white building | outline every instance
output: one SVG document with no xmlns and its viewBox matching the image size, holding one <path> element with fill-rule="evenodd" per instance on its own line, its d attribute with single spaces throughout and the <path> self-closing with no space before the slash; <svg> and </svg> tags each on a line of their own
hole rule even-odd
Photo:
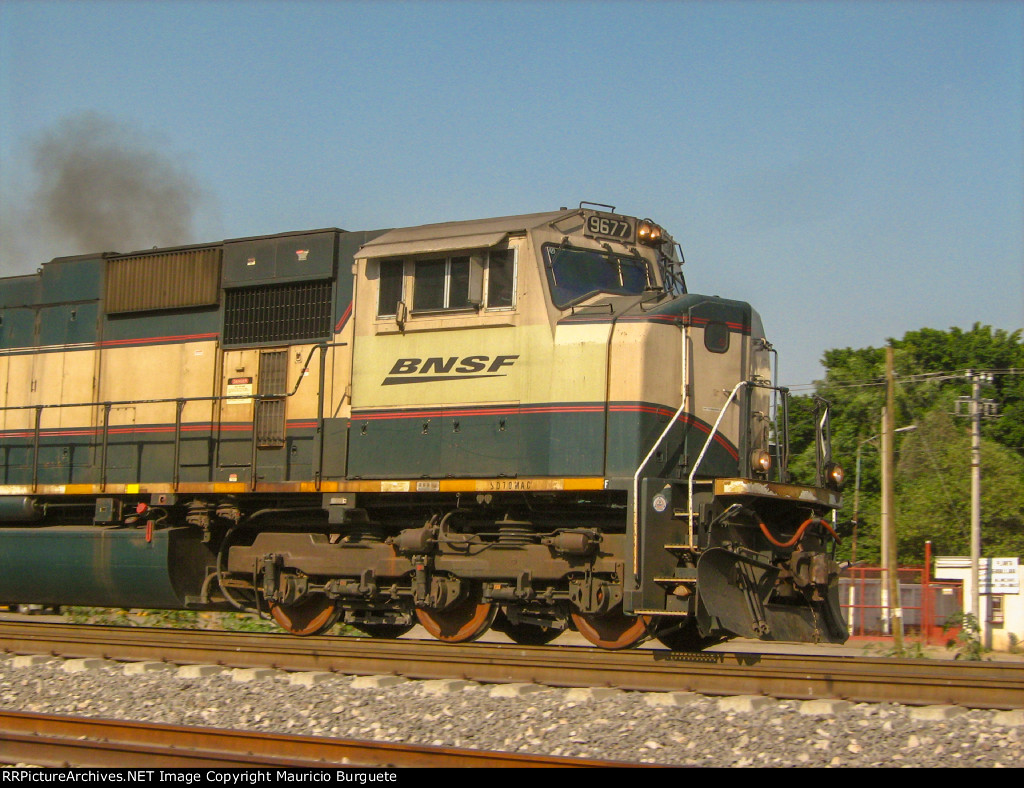
<svg viewBox="0 0 1024 788">
<path fill-rule="evenodd" d="M 978 616 L 984 646 L 995 651 L 1009 651 L 1015 643 L 1024 648 L 1024 596 L 1021 592 L 1021 587 L 1024 583 L 1024 568 L 1016 558 L 981 559 L 979 566 L 981 615 Z M 967 557 L 936 557 L 934 576 L 936 580 L 957 580 L 963 583 L 964 610 L 969 612 L 974 591 L 972 583 L 971 559 Z"/>
</svg>

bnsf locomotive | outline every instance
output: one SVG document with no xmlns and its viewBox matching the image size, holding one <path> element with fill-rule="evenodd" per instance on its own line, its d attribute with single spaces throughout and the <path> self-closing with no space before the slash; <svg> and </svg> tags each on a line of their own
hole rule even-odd
<svg viewBox="0 0 1024 788">
<path fill-rule="evenodd" d="M 757 313 L 746 303 L 685 292 L 678 246 L 658 225 L 592 202 L 576 209 L 370 232 L 330 229 L 229 240 L 219 243 L 54 259 L 36 274 L 0 279 L 0 603 L 261 611 L 297 636 L 322 633 L 341 619 L 376 637 L 397 637 L 418 622 L 443 642 L 471 641 L 493 626 L 519 643 L 542 644 L 570 627 L 603 648 L 625 648 L 651 636 L 674 648 L 693 648 L 725 636 L 841 642 L 848 636 L 838 602 L 833 515 L 843 472 L 831 460 L 825 406 L 817 418 L 818 478 L 813 486 L 795 485 L 787 477 L 786 391 L 772 384 L 772 351 Z"/>
</svg>

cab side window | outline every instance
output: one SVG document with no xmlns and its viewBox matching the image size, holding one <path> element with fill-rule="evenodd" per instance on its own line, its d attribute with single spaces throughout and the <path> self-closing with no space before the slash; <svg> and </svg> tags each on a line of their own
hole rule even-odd
<svg viewBox="0 0 1024 788">
<path fill-rule="evenodd" d="M 470 299 L 470 256 L 465 256 L 438 259 L 420 260 L 415 263 L 415 276 L 413 310 L 418 311 L 430 311 L 468 308 L 472 305 Z"/>
<path fill-rule="evenodd" d="M 465 310 L 507 310 L 515 307 L 516 269 L 515 249 L 490 249 L 442 257 L 423 257 L 406 259 L 385 259 L 378 262 L 378 295 L 377 318 L 391 318 L 398 314 L 403 303 L 415 314 Z"/>
</svg>

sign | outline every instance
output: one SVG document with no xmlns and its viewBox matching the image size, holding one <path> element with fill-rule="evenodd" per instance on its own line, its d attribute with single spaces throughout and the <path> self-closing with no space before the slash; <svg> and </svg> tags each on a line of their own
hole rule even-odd
<svg viewBox="0 0 1024 788">
<path fill-rule="evenodd" d="M 592 237 L 605 237 L 632 243 L 635 237 L 635 219 L 614 214 L 586 212 L 585 234 Z"/>
<path fill-rule="evenodd" d="M 1020 594 L 1020 587 L 1018 565 L 1018 557 L 1000 558 L 982 559 L 979 563 L 979 582 L 981 594 Z"/>
<path fill-rule="evenodd" d="M 979 590 L 981 594 L 1020 594 L 1019 558 L 1015 557 L 1007 558 L 982 558 L 979 562 Z M 955 556 L 937 557 L 935 563 L 935 579 L 957 579 L 966 583 L 970 580 L 971 564 L 971 557 Z"/>
<path fill-rule="evenodd" d="M 225 400 L 226 404 L 231 405 L 244 405 L 253 403 L 251 397 L 253 393 L 253 377 L 234 377 L 228 379 L 226 390 L 226 394 L 230 399 Z"/>
</svg>

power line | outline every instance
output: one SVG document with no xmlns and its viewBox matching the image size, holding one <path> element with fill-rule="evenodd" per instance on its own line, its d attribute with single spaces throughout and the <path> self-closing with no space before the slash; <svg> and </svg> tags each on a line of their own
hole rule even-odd
<svg viewBox="0 0 1024 788">
<path fill-rule="evenodd" d="M 946 371 L 908 375 L 896 375 L 895 380 L 899 383 L 909 383 L 940 382 L 967 379 L 971 374 L 1004 375 L 1024 375 L 1024 369 L 1020 368 L 986 370 L 976 369 L 967 369 L 960 371 Z M 789 386 L 790 390 L 818 389 L 819 383 L 834 389 L 877 387 L 887 385 L 883 375 L 882 376 L 876 379 L 842 382 L 817 381 L 812 383 L 796 384 Z"/>
</svg>

